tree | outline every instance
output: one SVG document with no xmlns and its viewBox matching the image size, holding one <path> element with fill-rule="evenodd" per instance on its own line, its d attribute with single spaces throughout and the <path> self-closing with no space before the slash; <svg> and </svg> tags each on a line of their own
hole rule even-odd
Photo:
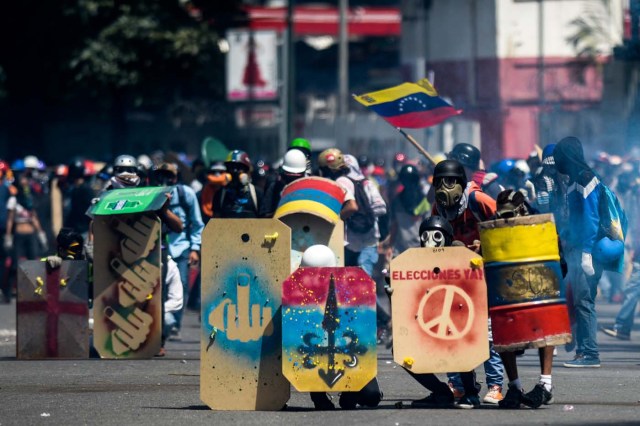
<svg viewBox="0 0 640 426">
<path fill-rule="evenodd" d="M 179 0 L 49 0 L 45 2 L 23 1 L 7 3 L 0 17 L 0 33 L 2 39 L 16 42 L 0 47 L 0 65 L 6 77 L 4 88 L 6 92 L 3 117 L 8 130 L 12 157 L 24 155 L 27 149 L 37 152 L 44 150 L 43 124 L 47 118 L 47 111 L 68 102 L 96 101 L 111 113 L 114 145 L 123 140 L 126 131 L 125 110 L 132 107 L 161 108 L 190 96 L 222 97 L 224 84 L 222 57 L 217 46 L 217 35 L 206 23 L 196 20 Z"/>
</svg>

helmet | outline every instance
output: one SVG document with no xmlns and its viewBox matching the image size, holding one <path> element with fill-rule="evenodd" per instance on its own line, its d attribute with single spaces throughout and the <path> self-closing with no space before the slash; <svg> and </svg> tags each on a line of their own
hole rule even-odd
<svg viewBox="0 0 640 426">
<path fill-rule="evenodd" d="M 13 178 L 13 174 L 10 167 L 8 163 L 2 160 L 0 160 L 0 179 L 4 178 L 11 179 Z"/>
<path fill-rule="evenodd" d="M 40 163 L 39 159 L 35 156 L 33 155 L 29 155 L 24 158 L 24 167 L 26 168 L 35 169 L 39 169 L 40 167 Z"/>
<path fill-rule="evenodd" d="M 305 173 L 307 165 L 307 160 L 305 154 L 301 150 L 297 149 L 290 149 L 285 155 L 283 161 L 282 169 L 286 172 L 296 174 Z"/>
<path fill-rule="evenodd" d="M 608 237 L 604 237 L 597 242 L 592 253 L 593 259 L 599 262 L 607 264 L 613 262 L 617 261 L 623 255 L 624 251 L 624 245 L 623 241 L 619 240 L 612 240 Z"/>
<path fill-rule="evenodd" d="M 455 145 L 450 153 L 449 152 L 448 158 L 455 160 L 459 162 L 464 166 L 475 171 L 479 168 L 480 156 L 480 150 L 474 146 L 470 144 L 466 143 L 460 143 Z"/>
<path fill-rule="evenodd" d="M 117 157 L 116 158 L 113 165 L 114 167 L 114 171 L 118 169 L 119 168 L 127 168 L 136 169 L 138 165 L 136 160 L 133 156 L 129 155 L 121 155 Z"/>
<path fill-rule="evenodd" d="M 335 148 L 331 148 L 325 150 L 320 153 L 318 159 L 318 163 L 320 167 L 326 167 L 330 169 L 335 171 L 343 169 L 348 167 L 345 162 L 343 153 L 339 149 Z"/>
<path fill-rule="evenodd" d="M 152 169 L 153 165 L 153 163 L 151 159 L 148 155 L 144 154 L 138 156 L 137 160 L 138 168 L 144 171 L 147 171 Z"/>
<path fill-rule="evenodd" d="M 303 138 L 295 138 L 291 143 L 289 147 L 290 148 L 297 148 L 302 150 L 305 154 L 305 155 L 309 155 L 311 152 L 311 146 L 308 140 Z"/>
<path fill-rule="evenodd" d="M 399 173 L 399 179 L 402 184 L 406 186 L 410 185 L 414 185 L 419 182 L 420 176 L 418 169 L 414 165 L 408 164 L 404 164 Z"/>
<path fill-rule="evenodd" d="M 234 165 L 240 165 L 244 168 L 246 172 L 250 172 L 252 169 L 252 164 L 250 159 L 248 155 L 245 151 L 239 150 L 233 150 L 229 152 L 229 153 L 226 159 L 225 164 L 228 170 L 232 170 Z"/>
<path fill-rule="evenodd" d="M 500 177 L 504 177 L 505 176 L 513 169 L 515 165 L 515 161 L 512 159 L 505 159 L 501 160 L 492 167 L 493 171 L 499 175 Z"/>
<path fill-rule="evenodd" d="M 133 175 L 137 175 L 137 162 L 135 158 L 129 155 L 121 155 L 115 158 L 113 168 L 113 174 L 116 176 L 124 173 Z"/>
<path fill-rule="evenodd" d="M 300 266 L 311 267 L 337 267 L 337 262 L 336 257 L 333 251 L 328 246 L 322 245 L 312 245 L 305 250 L 302 257 Z"/>
<path fill-rule="evenodd" d="M 443 216 L 434 215 L 422 221 L 419 228 L 420 241 L 422 247 L 440 247 L 451 246 L 453 239 L 453 229 L 451 225 Z"/>
<path fill-rule="evenodd" d="M 21 159 L 17 159 L 13 161 L 11 165 L 11 168 L 13 171 L 20 172 L 25 170 L 24 161 Z"/>
<path fill-rule="evenodd" d="M 542 163 L 545 165 L 554 165 L 555 163 L 553 155 L 554 147 L 555 149 L 556 144 L 549 144 L 544 147 L 544 148 L 542 152 Z"/>
<path fill-rule="evenodd" d="M 525 160 L 520 159 L 516 161 L 513 168 L 521 172 L 522 174 L 527 175 L 530 173 L 530 168 Z"/>
<path fill-rule="evenodd" d="M 67 175 L 69 179 L 73 180 L 81 178 L 85 176 L 85 163 L 83 159 L 78 157 L 68 164 Z"/>
<path fill-rule="evenodd" d="M 434 170 L 434 181 L 439 178 L 448 177 L 453 177 L 460 181 L 461 185 L 465 186 L 467 182 L 466 174 L 464 168 L 462 164 L 455 160 L 444 160 L 437 164 Z"/>
</svg>

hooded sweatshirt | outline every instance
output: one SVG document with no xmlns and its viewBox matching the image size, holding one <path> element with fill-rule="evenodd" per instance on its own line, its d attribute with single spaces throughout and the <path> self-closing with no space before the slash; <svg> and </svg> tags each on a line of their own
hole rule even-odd
<svg viewBox="0 0 640 426">
<path fill-rule="evenodd" d="M 559 142 L 554 149 L 553 156 L 558 172 L 569 176 L 569 183 L 567 191 L 567 199 L 569 211 L 569 219 L 566 230 L 561 236 L 570 249 L 580 250 L 587 253 L 591 253 L 597 241 L 600 219 L 598 209 L 602 184 L 592 170 L 585 161 L 581 142 L 576 137 L 566 137 Z"/>
</svg>

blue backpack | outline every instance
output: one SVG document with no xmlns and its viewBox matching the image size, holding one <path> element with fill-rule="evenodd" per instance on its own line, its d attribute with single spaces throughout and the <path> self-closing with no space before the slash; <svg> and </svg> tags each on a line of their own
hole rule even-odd
<svg viewBox="0 0 640 426">
<path fill-rule="evenodd" d="M 624 242 L 626 238 L 628 226 L 628 219 L 616 195 L 605 184 L 601 183 L 600 188 L 598 211 L 600 219 L 598 234 L 598 239 L 593 255 L 600 258 L 605 270 L 622 272 L 624 267 Z"/>
</svg>

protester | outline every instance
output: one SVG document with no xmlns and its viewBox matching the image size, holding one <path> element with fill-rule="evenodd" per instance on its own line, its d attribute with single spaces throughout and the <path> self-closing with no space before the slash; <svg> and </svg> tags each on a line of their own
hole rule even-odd
<svg viewBox="0 0 640 426">
<path fill-rule="evenodd" d="M 184 307 L 186 304 L 189 291 L 189 269 L 199 267 L 202 232 L 204 228 L 196 195 L 191 187 L 178 182 L 178 169 L 175 164 L 164 162 L 153 169 L 153 179 L 159 186 L 172 186 L 169 206 L 169 210 L 179 218 L 183 226 L 180 232 L 167 231 L 166 235 L 168 243 L 169 256 L 177 264 L 183 289 Z M 179 340 L 182 322 L 183 308 L 174 312 L 175 323 L 168 338 Z"/>
<path fill-rule="evenodd" d="M 566 137 L 557 144 L 553 152 L 554 161 L 558 172 L 569 177 L 567 197 L 569 214 L 569 219 L 563 244 L 568 266 L 567 279 L 571 287 L 576 323 L 575 338 L 577 346 L 574 359 L 564 363 L 564 367 L 593 368 L 601 367 L 597 339 L 597 318 L 595 304 L 598 283 L 602 274 L 602 266 L 594 261 L 592 254 L 597 238 L 600 220 L 598 207 L 600 199 L 600 182 L 585 161 L 581 142 L 576 137 Z"/>
<path fill-rule="evenodd" d="M 252 166 L 251 161 L 246 152 L 239 150 L 233 150 L 228 155 L 225 164 L 227 171 L 231 176 L 231 181 L 214 195 L 212 202 L 212 208 L 214 217 L 227 218 L 257 218 L 263 194 L 258 192 L 250 180 Z"/>
</svg>

